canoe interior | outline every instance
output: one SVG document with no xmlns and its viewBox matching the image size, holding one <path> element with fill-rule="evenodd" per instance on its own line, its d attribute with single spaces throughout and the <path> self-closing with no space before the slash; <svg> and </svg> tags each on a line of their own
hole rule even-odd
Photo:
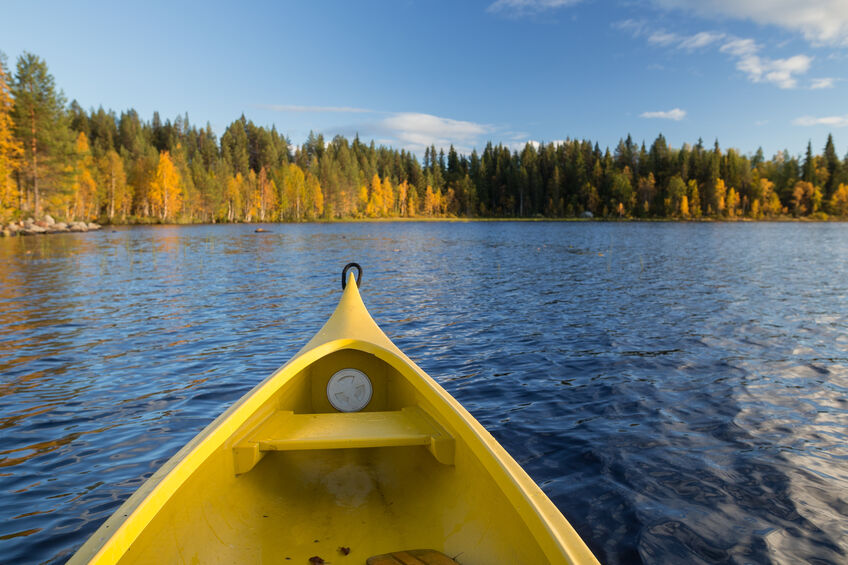
<svg viewBox="0 0 848 565">
<path fill-rule="evenodd" d="M 456 557 L 464 565 L 491 563 L 546 563 L 548 559 L 511 501 L 445 417 L 411 384 L 421 377 L 391 352 L 379 356 L 350 347 L 332 352 L 285 379 L 279 389 L 194 471 L 156 514 L 123 555 L 119 563 L 179 562 L 188 563 L 308 563 L 309 557 L 318 556 L 334 564 L 363 563 L 369 556 L 407 549 L 432 548 Z M 281 409 L 298 414 L 336 413 L 325 397 L 328 379 L 342 368 L 355 368 L 367 373 L 373 384 L 373 396 L 365 411 L 383 412 L 418 406 L 433 417 L 456 441 L 451 464 L 440 463 L 426 446 L 316 449 L 268 452 L 246 472 L 236 475 L 232 449 Z M 351 548 L 348 556 L 339 552 L 339 547 Z"/>
</svg>

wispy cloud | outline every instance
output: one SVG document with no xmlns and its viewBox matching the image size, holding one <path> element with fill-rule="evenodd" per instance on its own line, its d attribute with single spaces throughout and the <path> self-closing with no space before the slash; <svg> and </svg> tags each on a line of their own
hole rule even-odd
<svg viewBox="0 0 848 565">
<path fill-rule="evenodd" d="M 342 107 L 324 106 L 286 105 L 260 105 L 259 107 L 264 109 L 282 112 L 305 113 L 383 113 L 378 111 L 362 108 L 340 106 Z"/>
<path fill-rule="evenodd" d="M 664 32 L 665 31 L 655 31 L 649 35 L 648 42 L 655 45 L 663 46 L 667 46 L 672 45 L 679 42 L 679 37 L 677 34 Z"/>
<path fill-rule="evenodd" d="M 819 89 L 824 89 L 833 88 L 835 85 L 835 78 L 821 78 L 813 79 L 810 88 L 814 90 Z"/>
<path fill-rule="evenodd" d="M 679 44 L 680 48 L 690 50 L 698 49 L 707 47 L 721 40 L 725 37 L 725 33 L 707 32 L 700 32 L 693 35 L 683 38 Z"/>
<path fill-rule="evenodd" d="M 500 13 L 512 16 L 520 16 L 536 14 L 555 9 L 574 5 L 579 3 L 583 0 L 497 0 L 487 7 L 487 11 L 491 13 Z"/>
<path fill-rule="evenodd" d="M 678 49 L 682 49 L 690 51 L 707 47 L 720 41 L 726 37 L 724 33 L 709 31 L 704 31 L 689 35 L 685 35 L 660 29 L 653 28 L 651 24 L 645 21 L 628 19 L 612 23 L 612 27 L 628 32 L 634 37 L 646 37 L 649 43 L 659 46 L 668 46 Z"/>
<path fill-rule="evenodd" d="M 671 46 L 675 48 L 691 51 L 708 47 L 725 38 L 727 36 L 722 33 L 706 31 L 697 33 L 693 35 L 683 35 L 660 30 L 652 32 L 648 37 L 648 42 L 655 45 L 666 46 Z"/>
<path fill-rule="evenodd" d="M 793 125 L 804 126 L 820 126 L 820 125 L 832 127 L 848 127 L 848 115 L 842 116 L 829 116 L 823 117 L 803 116 L 793 120 Z"/>
<path fill-rule="evenodd" d="M 750 81 L 757 83 L 771 83 L 783 89 L 790 89 L 798 87 L 800 77 L 809 71 L 813 58 L 807 55 L 801 54 L 786 58 L 771 58 L 760 55 L 762 47 L 753 39 L 736 37 L 721 32 L 703 31 L 688 36 L 660 29 L 652 29 L 651 25 L 642 21 L 626 20 L 612 24 L 616 28 L 630 33 L 635 37 L 646 37 L 648 42 L 653 45 L 678 50 L 692 51 L 702 49 L 718 47 L 719 51 L 728 55 L 734 59 L 738 70 L 744 73 Z M 815 79 L 809 88 L 828 88 L 834 85 L 831 79 Z"/>
<path fill-rule="evenodd" d="M 510 135 L 502 127 L 417 112 L 406 112 L 392 113 L 374 111 L 387 115 L 377 120 L 364 121 L 337 127 L 324 128 L 322 132 L 326 137 L 340 133 L 347 136 L 358 135 L 364 139 L 373 139 L 379 143 L 405 149 L 421 156 L 427 147 L 434 146 L 438 149 L 447 149 L 452 145 L 460 152 L 468 154 L 476 147 L 482 147 L 488 137 L 495 133 Z"/>
<path fill-rule="evenodd" d="M 654 0 L 654 4 L 667 9 L 674 9 L 709 18 L 727 18 L 750 21 L 762 25 L 772 25 L 801 34 L 810 42 L 817 45 L 823 44 L 848 46 L 848 2 L 843 0 L 659 0 Z"/>
<path fill-rule="evenodd" d="M 679 121 L 686 117 L 686 111 L 679 108 L 675 108 L 667 111 L 652 111 L 644 112 L 638 117 L 652 119 L 667 119 L 675 121 Z"/>
</svg>

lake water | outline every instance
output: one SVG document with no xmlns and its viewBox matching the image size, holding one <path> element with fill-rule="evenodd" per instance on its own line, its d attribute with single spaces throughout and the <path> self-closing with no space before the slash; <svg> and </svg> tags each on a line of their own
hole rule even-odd
<svg viewBox="0 0 848 565">
<path fill-rule="evenodd" d="M 409 223 L 265 225 L 272 233 L 256 234 L 252 225 L 118 228 L 95 233 L 0 239 L 0 562 L 63 562 L 157 468 L 223 410 L 289 358 L 325 322 L 340 296 L 339 273 L 348 260 L 363 264 L 363 300 L 387 334 L 480 420 L 543 488 L 604 563 L 846 563 L 848 549 L 848 225 L 833 223 Z"/>
</svg>

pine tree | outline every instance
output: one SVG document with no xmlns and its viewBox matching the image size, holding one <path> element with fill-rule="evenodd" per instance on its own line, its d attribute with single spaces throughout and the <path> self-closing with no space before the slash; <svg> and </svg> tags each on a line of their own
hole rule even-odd
<svg viewBox="0 0 848 565">
<path fill-rule="evenodd" d="M 827 181 L 824 187 L 824 197 L 829 199 L 837 188 L 841 179 L 842 165 L 836 153 L 834 144 L 832 134 L 829 134 L 827 140 L 824 150 L 823 158 L 827 173 Z"/>
<path fill-rule="evenodd" d="M 222 158 L 228 162 L 231 168 L 231 174 L 241 173 L 244 178 L 247 174 L 250 167 L 250 158 L 247 133 L 245 128 L 246 120 L 243 115 L 241 118 L 231 123 L 221 137 L 221 152 Z"/>
<path fill-rule="evenodd" d="M 805 158 L 802 168 L 802 180 L 809 183 L 815 183 L 815 167 L 814 158 L 813 158 L 811 141 L 808 141 Z"/>
<path fill-rule="evenodd" d="M 65 157 L 69 150 L 70 134 L 64 109 L 65 99 L 61 92 L 57 92 L 53 76 L 49 73 L 45 62 L 36 55 L 25 52 L 18 59 L 15 78 L 12 90 L 15 99 L 14 116 L 16 135 L 23 144 L 25 167 L 24 183 L 27 196 L 23 206 L 37 215 L 42 212 L 42 195 L 48 195 L 59 188 Z"/>
</svg>

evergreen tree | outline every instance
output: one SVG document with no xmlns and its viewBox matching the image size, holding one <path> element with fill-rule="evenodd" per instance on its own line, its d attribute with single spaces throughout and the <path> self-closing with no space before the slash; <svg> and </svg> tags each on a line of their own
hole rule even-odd
<svg viewBox="0 0 848 565">
<path fill-rule="evenodd" d="M 227 128 L 221 138 L 221 156 L 229 165 L 231 169 L 231 174 L 235 175 L 240 173 L 244 178 L 247 175 L 250 168 L 250 156 L 247 133 L 245 127 L 246 121 L 243 115 L 241 118 L 231 123 Z"/>
<path fill-rule="evenodd" d="M 811 141 L 808 141 L 805 158 L 802 169 L 802 180 L 808 183 L 813 183 L 815 180 L 815 167 L 814 158 L 813 158 Z"/>
<path fill-rule="evenodd" d="M 835 191 L 842 180 L 842 165 L 837 155 L 833 141 L 832 134 L 829 134 L 827 140 L 824 150 L 823 158 L 827 173 L 827 181 L 824 186 L 824 197 L 829 199 Z"/>
<path fill-rule="evenodd" d="M 70 133 L 64 108 L 65 100 L 61 91 L 57 91 L 53 76 L 49 73 L 46 63 L 36 55 L 25 52 L 18 59 L 15 78 L 12 89 L 15 101 L 13 112 L 16 136 L 22 143 L 24 151 L 24 181 L 25 193 L 24 208 L 38 215 L 42 213 L 42 195 L 49 196 L 60 187 L 63 164 L 69 152 Z"/>
</svg>

